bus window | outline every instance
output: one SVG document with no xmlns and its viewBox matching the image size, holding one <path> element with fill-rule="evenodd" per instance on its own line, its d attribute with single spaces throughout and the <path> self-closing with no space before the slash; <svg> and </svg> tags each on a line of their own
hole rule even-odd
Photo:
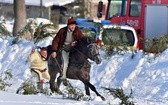
<svg viewBox="0 0 168 105">
<path fill-rule="evenodd" d="M 124 30 L 123 28 L 123 30 L 117 29 L 104 29 L 104 31 L 102 35 L 103 35 L 102 38 L 103 43 L 106 45 L 114 45 L 112 44 L 118 43 L 120 45 L 134 46 L 135 40 L 135 38 L 132 31 L 128 30 Z"/>
<path fill-rule="evenodd" d="M 124 30 L 122 36 L 120 36 L 122 41 L 122 43 L 126 44 L 124 45 L 133 46 L 135 41 L 135 40 L 132 32 L 127 30 Z"/>
<path fill-rule="evenodd" d="M 127 1 L 128 0 L 111 0 L 110 3 L 108 14 L 108 17 L 109 19 L 113 17 L 114 16 L 125 16 L 126 15 Z"/>
<path fill-rule="evenodd" d="M 141 0 L 131 0 L 130 11 L 130 16 L 140 16 L 141 6 Z"/>
</svg>

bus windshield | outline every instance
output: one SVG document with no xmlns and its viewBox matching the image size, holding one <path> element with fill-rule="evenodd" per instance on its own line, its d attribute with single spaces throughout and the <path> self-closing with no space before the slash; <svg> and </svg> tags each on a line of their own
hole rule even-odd
<svg viewBox="0 0 168 105">
<path fill-rule="evenodd" d="M 114 16 L 125 16 L 126 15 L 127 1 L 128 0 L 111 0 L 110 3 L 109 7 L 108 10 L 109 8 L 108 13 L 108 19 L 112 18 Z"/>
<path fill-rule="evenodd" d="M 141 4 L 141 0 L 131 0 L 130 11 L 130 16 L 140 16 Z"/>
<path fill-rule="evenodd" d="M 104 29 L 103 33 L 102 34 L 102 40 L 104 44 L 109 45 L 116 45 L 114 44 L 122 45 L 133 46 L 135 42 L 135 40 L 133 32 L 129 30 L 119 29 L 109 28 L 111 29 Z"/>
</svg>

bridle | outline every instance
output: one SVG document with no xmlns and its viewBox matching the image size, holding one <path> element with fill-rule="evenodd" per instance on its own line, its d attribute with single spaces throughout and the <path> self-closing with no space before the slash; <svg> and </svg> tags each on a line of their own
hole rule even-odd
<svg viewBox="0 0 168 105">
<path fill-rule="evenodd" d="M 95 53 L 94 51 L 95 54 L 93 54 L 93 50 L 93 47 L 91 46 L 95 46 L 96 48 L 98 50 L 97 46 L 97 44 L 95 43 L 89 43 L 91 44 L 87 45 L 87 49 L 88 47 L 89 49 L 90 50 L 92 50 L 92 51 L 91 51 L 90 52 L 92 56 L 92 57 L 94 60 L 96 56 L 97 57 L 99 54 L 99 52 L 98 51 Z M 74 47 L 73 49 L 77 51 L 77 52 L 81 54 L 86 58 L 88 58 L 88 56 L 87 56 L 82 52 L 78 50 L 78 49 Z"/>
<path fill-rule="evenodd" d="M 90 51 L 91 52 L 91 54 L 94 59 L 96 57 L 99 55 L 98 48 L 96 43 L 92 43 L 87 46 L 88 48 L 91 49 L 92 51 Z M 93 52 L 93 47 L 96 49 L 96 52 Z M 88 47 L 91 47 L 91 48 Z M 92 47 L 92 46 L 94 46 Z M 95 47 L 96 47 L 96 48 Z"/>
</svg>

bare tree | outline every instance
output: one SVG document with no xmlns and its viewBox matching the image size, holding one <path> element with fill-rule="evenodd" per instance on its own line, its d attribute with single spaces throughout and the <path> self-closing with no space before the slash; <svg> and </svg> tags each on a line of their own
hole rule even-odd
<svg viewBox="0 0 168 105">
<path fill-rule="evenodd" d="M 19 31 L 26 25 L 26 13 L 25 0 L 14 0 L 14 14 L 15 20 L 13 30 L 13 35 L 16 36 Z"/>
</svg>

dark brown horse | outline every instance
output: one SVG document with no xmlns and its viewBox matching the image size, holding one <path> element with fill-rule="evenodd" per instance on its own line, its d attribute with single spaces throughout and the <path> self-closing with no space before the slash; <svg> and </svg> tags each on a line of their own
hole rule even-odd
<svg viewBox="0 0 168 105">
<path fill-rule="evenodd" d="M 105 98 L 99 94 L 94 86 L 89 82 L 90 80 L 90 71 L 91 65 L 89 61 L 88 62 L 88 58 L 94 61 L 98 64 L 102 63 L 101 62 L 101 61 L 98 49 L 96 43 L 92 43 L 92 42 L 89 38 L 85 38 L 82 40 L 78 41 L 77 45 L 71 50 L 70 55 L 70 60 L 69 65 L 67 71 L 67 78 L 72 79 L 74 79 L 82 81 L 84 83 L 86 92 L 86 95 L 90 96 L 90 93 L 89 88 L 96 93 L 97 96 L 99 96 L 104 100 Z M 60 78 L 60 75 L 57 79 L 56 85 L 55 82 L 56 76 L 58 73 L 62 74 L 61 67 L 62 62 L 61 57 L 61 53 L 58 53 L 57 57 L 55 59 L 50 56 L 48 60 L 48 65 L 50 77 L 50 88 L 52 92 L 58 92 L 59 90 L 60 85 L 62 81 Z"/>
</svg>

